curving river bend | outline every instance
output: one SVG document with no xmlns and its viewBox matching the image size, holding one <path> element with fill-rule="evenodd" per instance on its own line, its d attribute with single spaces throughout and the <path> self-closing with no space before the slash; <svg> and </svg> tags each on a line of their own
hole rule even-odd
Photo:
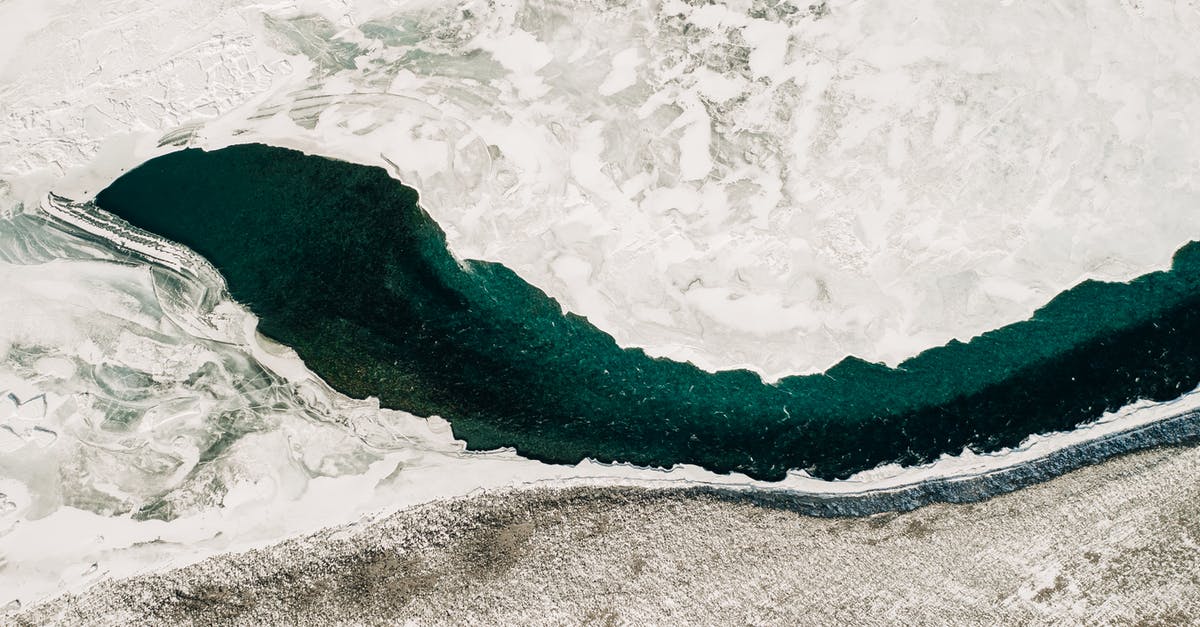
<svg viewBox="0 0 1200 627">
<path fill-rule="evenodd" d="M 95 204 L 140 228 L 185 245 L 207 258 L 224 275 L 231 294 L 260 317 L 259 331 L 295 349 L 309 367 L 341 392 L 357 397 L 376 396 L 387 407 L 446 418 L 473 450 L 513 446 L 522 454 L 544 461 L 574 463 L 586 458 L 659 466 L 690 462 L 718 472 L 738 471 L 759 479 L 780 479 L 792 468 L 823 478 L 839 478 L 886 463 L 916 464 L 968 447 L 981 452 L 1015 445 L 1031 434 L 1072 428 L 1139 399 L 1167 401 L 1195 388 L 1200 379 L 1200 242 L 1178 250 L 1171 271 L 1147 274 L 1127 283 L 1085 282 L 1059 295 L 1030 318 L 972 339 L 927 350 L 893 369 L 850 357 L 824 372 L 766 384 L 749 370 L 706 372 L 690 364 L 649 357 L 640 349 L 626 349 L 500 264 L 453 258 L 442 231 L 418 205 L 418 194 L 381 170 L 254 143 L 207 152 L 190 148 L 154 159 L 124 175 L 97 196 Z"/>
</svg>

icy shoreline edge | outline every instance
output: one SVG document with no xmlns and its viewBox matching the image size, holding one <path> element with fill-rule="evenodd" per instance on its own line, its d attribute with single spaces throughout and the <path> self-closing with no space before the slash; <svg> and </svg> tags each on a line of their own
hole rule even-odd
<svg viewBox="0 0 1200 627">
<path fill-rule="evenodd" d="M 1058 459 L 1024 466 L 1067 475 L 969 507 L 942 506 L 871 518 L 833 518 L 834 510 L 796 512 L 801 501 L 783 494 L 715 487 L 649 487 L 634 485 L 563 485 L 488 491 L 419 505 L 376 518 L 332 526 L 249 551 L 223 553 L 192 564 L 106 579 L 87 588 L 46 599 L 9 616 L 16 625 L 81 623 L 136 624 L 222 623 L 373 624 L 417 619 L 432 624 L 462 624 L 464 615 L 485 623 L 571 624 L 601 605 L 616 603 L 626 614 L 678 617 L 680 607 L 694 609 L 693 622 L 762 605 L 791 616 L 877 617 L 894 605 L 894 595 L 879 595 L 879 589 L 904 591 L 900 598 L 923 599 L 929 590 L 953 590 L 925 623 L 953 614 L 976 619 L 984 601 L 992 618 L 1002 605 L 1012 624 L 1025 624 L 1057 607 L 1040 601 L 1062 579 L 1108 593 L 1089 613 L 1112 620 L 1113 602 L 1129 617 L 1188 616 L 1198 597 L 1186 573 L 1194 572 L 1195 552 L 1176 550 L 1178 534 L 1193 534 L 1195 473 L 1200 448 L 1174 446 L 1135 451 L 1161 437 L 1180 444 L 1196 438 L 1195 411 L 1093 443 L 1062 451 Z M 1141 566 L 1177 576 L 1129 587 L 1126 574 L 1134 557 Z M 1009 489 L 1037 474 L 1007 475 L 989 486 Z M 1069 473 L 1070 466 L 1122 450 L 1132 452 Z M 1110 535 L 1118 529 L 1137 542 L 1114 549 Z M 846 565 L 859 585 L 848 586 L 831 564 Z M 1176 594 L 1172 613 L 1161 606 L 1164 583 Z M 885 504 L 878 494 L 843 498 L 848 502 Z M 672 594 L 673 603 L 646 603 L 646 595 Z M 779 597 L 772 586 L 803 592 Z M 1048 560 L 1056 566 L 1048 578 L 1042 565 Z M 680 562 L 689 564 L 687 576 L 678 576 Z"/>
<path fill-rule="evenodd" d="M 819 517 L 862 517 L 891 512 L 906 512 L 930 505 L 975 503 L 1051 480 L 1076 470 L 1128 454 L 1153 448 L 1185 446 L 1200 443 L 1200 411 L 1192 410 L 1156 421 L 1060 448 L 1040 457 L 1018 464 L 971 474 L 936 477 L 892 488 L 880 488 L 845 494 L 818 494 L 793 491 L 771 491 L 717 486 L 660 488 L 666 490 L 751 501 L 758 505 L 784 509 L 805 515 Z"/>
</svg>

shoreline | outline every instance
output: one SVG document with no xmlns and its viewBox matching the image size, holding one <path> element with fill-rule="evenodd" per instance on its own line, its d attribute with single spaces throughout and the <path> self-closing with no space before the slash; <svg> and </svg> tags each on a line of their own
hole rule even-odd
<svg viewBox="0 0 1200 627">
<path fill-rule="evenodd" d="M 983 502 L 1027 488 L 1049 482 L 1075 471 L 1101 465 L 1124 456 L 1157 449 L 1186 448 L 1200 443 L 1200 410 L 1191 410 L 1170 417 L 1062 447 L 1028 461 L 988 469 L 981 472 L 939 476 L 890 487 L 871 487 L 855 492 L 819 492 L 781 487 L 765 489 L 759 486 L 683 480 L 647 480 L 595 477 L 541 481 L 505 489 L 488 489 L 484 493 L 622 489 L 636 489 L 677 498 L 709 497 L 776 509 L 816 518 L 865 518 L 882 514 L 905 513 L 936 505 L 957 505 Z"/>
<path fill-rule="evenodd" d="M 1147 450 L 1114 459 L 982 503 L 932 506 L 906 513 L 857 518 L 813 518 L 739 491 L 656 490 L 625 486 L 499 491 L 429 503 L 376 519 L 340 525 L 250 551 L 218 555 L 192 565 L 101 582 L 86 590 L 49 599 L 9 616 L 15 625 L 98 624 L 389 624 L 411 620 L 424 624 L 640 624 L 656 622 L 783 624 L 802 619 L 811 624 L 979 623 L 1025 624 L 1175 622 L 1200 611 L 1200 591 L 1190 579 L 1200 564 L 1200 552 L 1186 546 L 1200 538 L 1196 500 L 1200 447 Z"/>
</svg>

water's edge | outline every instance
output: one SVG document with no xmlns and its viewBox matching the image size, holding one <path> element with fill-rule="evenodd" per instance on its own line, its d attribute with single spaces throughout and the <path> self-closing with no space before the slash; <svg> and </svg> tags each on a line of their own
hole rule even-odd
<svg viewBox="0 0 1200 627">
<path fill-rule="evenodd" d="M 694 488 L 663 488 L 680 493 L 704 494 L 737 501 L 748 501 L 760 506 L 783 509 L 814 517 L 862 517 L 891 512 L 905 512 L 935 504 L 965 504 L 978 502 L 1056 478 L 1076 470 L 1124 455 L 1153 448 L 1187 446 L 1200 443 L 1200 411 L 1193 410 L 1091 440 L 1069 445 L 1027 462 L 968 475 L 936 477 L 894 488 L 882 488 L 847 494 L 815 494 L 796 491 L 773 491 L 709 486 Z"/>
<path fill-rule="evenodd" d="M 613 483 L 679 496 L 704 496 L 786 510 L 814 517 L 862 517 L 891 512 L 904 512 L 939 503 L 974 503 L 1058 477 L 1077 469 L 1129 453 L 1162 446 L 1185 446 L 1200 443 L 1200 410 L 1191 410 L 1083 441 L 1067 444 L 1032 460 L 971 473 L 936 476 L 897 486 L 870 488 L 854 492 L 821 492 L 784 487 L 772 488 L 759 485 L 724 485 L 686 479 L 681 480 L 661 479 L 643 481 L 612 478 L 573 480 L 566 484 L 535 482 L 524 487 L 531 489 L 598 489 Z M 126 238 L 126 225 L 91 206 L 76 204 L 53 196 L 43 206 L 56 227 L 93 241 L 114 246 L 147 263 L 173 272 L 220 281 L 220 275 L 200 256 L 179 244 L 138 229 L 133 240 Z M 214 286 L 224 291 L 223 281 Z"/>
</svg>

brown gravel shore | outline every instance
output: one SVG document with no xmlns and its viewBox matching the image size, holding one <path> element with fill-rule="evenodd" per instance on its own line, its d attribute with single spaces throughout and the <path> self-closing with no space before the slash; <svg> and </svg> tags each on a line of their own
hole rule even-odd
<svg viewBox="0 0 1200 627">
<path fill-rule="evenodd" d="M 422 506 L 370 523 L 333 528 L 257 551 L 216 557 L 178 570 L 100 584 L 77 596 L 60 597 L 7 618 L 19 625 L 130 624 L 599 624 L 1175 624 L 1200 623 L 1200 447 L 1156 449 L 1119 457 L 1018 491 L 969 505 L 932 505 L 912 512 L 857 518 L 813 518 L 779 507 L 712 491 L 585 488 L 492 493 Z"/>
</svg>

